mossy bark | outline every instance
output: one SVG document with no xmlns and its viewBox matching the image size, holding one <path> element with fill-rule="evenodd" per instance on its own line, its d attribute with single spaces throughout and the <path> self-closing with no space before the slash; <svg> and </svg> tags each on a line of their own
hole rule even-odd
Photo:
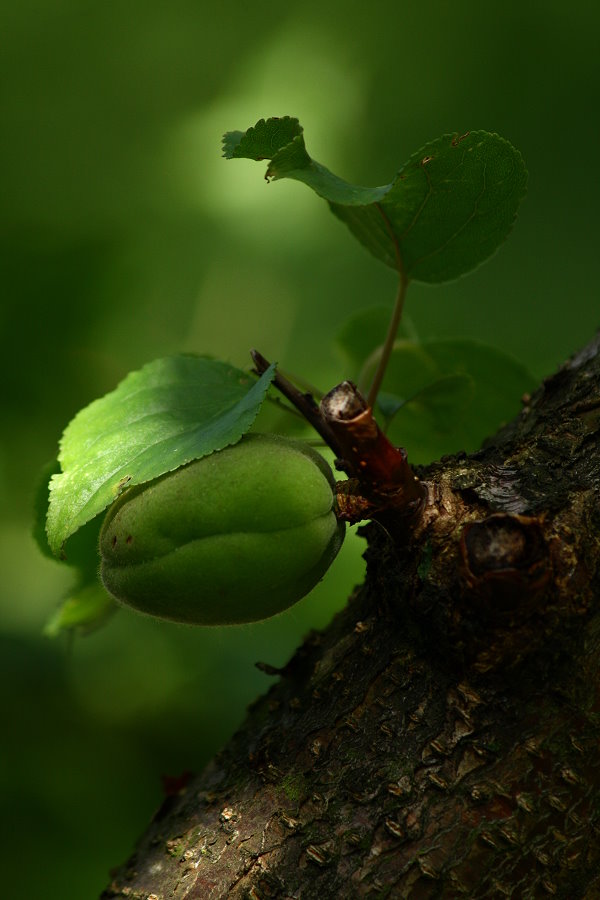
<svg viewBox="0 0 600 900">
<path fill-rule="evenodd" d="M 410 525 L 394 514 L 364 528 L 368 541 L 366 581 L 325 631 L 311 634 L 268 693 L 251 707 L 245 724 L 207 769 L 165 801 L 130 859 L 116 873 L 102 897 L 165 900 L 169 898 L 392 898 L 600 897 L 600 340 L 599 336 L 527 400 L 519 417 L 475 455 L 448 458 L 418 473 L 427 486 L 427 501 Z"/>
</svg>

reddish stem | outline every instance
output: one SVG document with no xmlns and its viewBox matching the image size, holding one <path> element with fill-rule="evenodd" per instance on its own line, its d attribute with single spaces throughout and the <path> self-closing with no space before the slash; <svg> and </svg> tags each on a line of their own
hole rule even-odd
<svg viewBox="0 0 600 900">
<path fill-rule="evenodd" d="M 318 407 L 310 393 L 303 393 L 278 372 L 273 383 L 316 430 L 337 457 L 336 467 L 346 472 L 350 478 L 340 496 L 345 510 L 344 517 L 353 522 L 370 516 L 374 512 L 390 509 L 414 512 L 421 504 L 426 494 L 426 489 L 416 476 L 408 463 L 405 450 L 394 446 L 380 429 L 367 402 L 355 385 L 347 380 L 328 392 Z M 261 374 L 271 365 L 257 350 L 251 352 L 257 374 Z"/>
<path fill-rule="evenodd" d="M 333 433 L 342 451 L 340 467 L 350 476 L 359 479 L 362 488 L 368 493 L 383 498 L 394 494 L 393 506 L 407 506 L 424 498 L 426 489 L 416 476 L 408 463 L 405 450 L 394 446 L 378 426 L 365 399 L 351 382 L 346 381 L 336 387 L 321 400 L 321 413 Z"/>
</svg>

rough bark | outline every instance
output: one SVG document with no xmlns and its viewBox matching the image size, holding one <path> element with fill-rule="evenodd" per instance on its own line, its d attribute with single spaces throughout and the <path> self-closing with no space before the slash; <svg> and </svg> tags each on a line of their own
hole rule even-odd
<svg viewBox="0 0 600 900">
<path fill-rule="evenodd" d="M 427 487 L 427 500 L 409 528 L 399 515 L 367 525 L 367 580 L 325 631 L 311 634 L 268 693 L 251 707 L 246 723 L 204 772 L 165 800 L 131 858 L 116 873 L 102 897 L 153 900 L 204 898 L 392 898 L 600 897 L 600 434 L 600 340 L 599 336 L 541 385 L 517 418 L 478 453 L 445 459 L 419 473 Z"/>
</svg>

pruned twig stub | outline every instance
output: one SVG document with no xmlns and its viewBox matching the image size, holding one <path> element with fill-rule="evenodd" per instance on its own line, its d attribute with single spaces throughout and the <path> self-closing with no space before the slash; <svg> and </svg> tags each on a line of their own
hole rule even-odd
<svg viewBox="0 0 600 900">
<path fill-rule="evenodd" d="M 341 456 L 337 466 L 352 478 L 357 478 L 361 491 L 371 498 L 376 498 L 380 508 L 390 507 L 407 509 L 422 502 L 426 494 L 426 489 L 416 476 L 408 463 L 405 450 L 394 446 L 380 429 L 367 402 L 352 382 L 346 381 L 337 386 L 324 397 L 320 406 L 323 417 L 334 434 L 341 449 Z"/>
<path fill-rule="evenodd" d="M 405 450 L 394 446 L 380 429 L 366 400 L 351 381 L 344 381 L 324 396 L 318 407 L 311 393 L 303 393 L 278 372 L 273 382 L 275 386 L 311 424 L 337 457 L 336 467 L 350 476 L 346 488 L 338 491 L 340 517 L 355 522 L 387 509 L 412 513 L 419 508 L 426 495 L 426 489 L 416 476 L 408 463 Z M 251 354 L 257 374 L 262 374 L 271 364 L 257 351 L 252 349 Z"/>
</svg>

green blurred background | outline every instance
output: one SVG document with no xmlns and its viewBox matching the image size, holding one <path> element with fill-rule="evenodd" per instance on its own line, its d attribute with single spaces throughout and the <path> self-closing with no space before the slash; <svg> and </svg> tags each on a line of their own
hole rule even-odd
<svg viewBox="0 0 600 900">
<path fill-rule="evenodd" d="M 599 323 L 597 286 L 600 128 L 599 6 L 590 2 L 374 2 L 232 3 L 26 0 L 4 5 L 1 55 L 2 117 L 0 217 L 2 232 L 2 441 L 0 451 L 2 705 L 3 897 L 72 900 L 97 897 L 113 865 L 124 859 L 161 799 L 160 776 L 199 770 L 235 729 L 249 701 L 270 684 L 253 662 L 283 663 L 309 628 L 323 626 L 361 577 L 361 540 L 351 539 L 323 585 L 282 617 L 256 626 L 204 631 L 159 624 L 122 611 L 100 632 L 71 644 L 42 637 L 43 625 L 72 581 L 69 572 L 39 555 L 30 537 L 31 501 L 38 470 L 55 452 L 60 431 L 75 412 L 145 361 L 180 350 L 206 351 L 245 367 L 251 345 L 326 389 L 348 375 L 331 339 L 349 313 L 393 299 L 395 277 L 360 248 L 313 194 L 297 182 L 264 185 L 262 164 L 222 161 L 219 140 L 225 130 L 245 129 L 262 116 L 296 114 L 304 126 L 310 154 L 356 184 L 385 184 L 414 149 L 445 132 L 482 128 L 502 133 L 522 151 L 530 172 L 529 192 L 513 236 L 492 260 L 463 280 L 437 288 L 411 287 L 407 310 L 421 337 L 463 335 L 481 338 L 527 362 L 537 377 L 547 373 L 592 336 Z"/>
</svg>

